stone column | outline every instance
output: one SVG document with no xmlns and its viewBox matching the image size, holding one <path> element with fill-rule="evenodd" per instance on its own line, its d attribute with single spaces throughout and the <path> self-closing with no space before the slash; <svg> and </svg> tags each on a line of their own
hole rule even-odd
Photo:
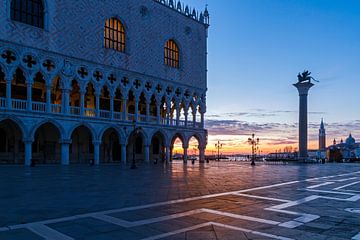
<svg viewBox="0 0 360 240">
<path fill-rule="evenodd" d="M 115 96 L 114 95 L 110 95 L 110 118 L 113 119 L 114 117 L 114 98 Z"/>
<path fill-rule="evenodd" d="M 145 161 L 146 163 L 150 163 L 150 146 L 149 145 L 145 145 L 144 148 Z"/>
<path fill-rule="evenodd" d="M 147 99 L 146 100 L 146 122 L 149 122 L 150 118 L 150 107 L 151 101 Z"/>
<path fill-rule="evenodd" d="M 121 162 L 124 164 L 128 163 L 127 162 L 127 155 L 126 144 L 121 144 Z"/>
<path fill-rule="evenodd" d="M 60 142 L 61 146 L 61 164 L 64 165 L 68 165 L 70 164 L 69 149 L 71 142 L 71 140 L 64 140 Z"/>
<path fill-rule="evenodd" d="M 300 82 L 293 85 L 297 88 L 297 89 L 299 93 L 299 101 L 300 99 L 299 108 L 299 158 L 304 159 L 308 157 L 308 112 L 307 107 L 308 105 L 307 100 L 309 89 L 315 85 L 309 82 L 301 83 Z"/>
<path fill-rule="evenodd" d="M 188 108 L 184 108 L 184 112 L 185 122 L 185 127 L 189 126 L 188 125 Z"/>
<path fill-rule="evenodd" d="M 127 108 L 126 110 L 127 102 L 127 97 L 124 97 L 122 100 L 122 120 L 125 121 L 127 120 Z"/>
<path fill-rule="evenodd" d="M 204 129 L 205 127 L 205 113 L 203 112 L 201 112 L 201 128 Z"/>
<path fill-rule="evenodd" d="M 80 115 L 83 116 L 85 115 L 85 97 L 86 91 L 82 91 L 81 89 L 80 94 Z"/>
<path fill-rule="evenodd" d="M 169 125 L 170 125 L 170 120 L 171 108 L 171 104 L 167 104 L 166 111 L 166 124 Z"/>
<path fill-rule="evenodd" d="M 51 105 L 51 90 L 52 86 L 51 85 L 47 85 L 46 88 L 46 111 L 47 113 L 51 113 L 52 112 Z"/>
<path fill-rule="evenodd" d="M 8 109 L 12 108 L 11 97 L 11 79 L 6 79 L 6 106 Z"/>
<path fill-rule="evenodd" d="M 170 146 L 170 162 L 173 162 L 173 153 L 174 147 L 172 146 Z"/>
<path fill-rule="evenodd" d="M 100 117 L 100 93 L 95 93 L 96 103 L 96 108 L 95 106 L 96 110 L 95 108 L 96 113 L 96 117 Z"/>
<path fill-rule="evenodd" d="M 176 109 L 176 126 L 179 126 L 180 118 L 180 109 L 179 104 L 177 104 Z"/>
<path fill-rule="evenodd" d="M 101 141 L 93 141 L 94 149 L 94 163 L 95 165 L 99 165 L 100 163 L 100 147 Z"/>
<path fill-rule="evenodd" d="M 30 111 L 32 110 L 32 83 L 30 82 L 25 83 L 27 84 L 27 110 Z"/>
<path fill-rule="evenodd" d="M 24 139 L 25 151 L 25 164 L 26 166 L 30 166 L 31 165 L 32 155 L 32 146 L 33 140 L 26 139 L 25 141 Z"/>
<path fill-rule="evenodd" d="M 197 111 L 195 107 L 192 112 L 193 116 L 193 127 L 196 127 L 196 115 Z"/>
<path fill-rule="evenodd" d="M 183 146 L 183 160 L 184 164 L 187 164 L 188 158 L 188 146 Z"/>
<path fill-rule="evenodd" d="M 135 102 L 135 107 L 134 118 L 137 123 L 138 119 L 139 105 L 139 96 L 135 96 L 135 100 L 134 98 Z"/>
<path fill-rule="evenodd" d="M 157 102 L 156 104 L 157 118 L 157 124 L 159 125 L 161 122 L 161 116 L 160 105 L 162 105 Z"/>
<path fill-rule="evenodd" d="M 199 162 L 201 163 L 205 163 L 205 151 L 206 147 L 199 147 Z"/>
<path fill-rule="evenodd" d="M 70 90 L 68 89 L 62 89 L 62 94 L 63 102 L 62 100 L 63 109 L 63 113 L 65 114 L 69 114 L 69 110 L 70 100 L 69 96 L 70 94 Z"/>
<path fill-rule="evenodd" d="M 170 147 L 168 146 L 165 147 L 165 153 L 166 151 L 165 155 L 166 153 L 166 162 L 169 163 L 170 161 Z"/>
</svg>

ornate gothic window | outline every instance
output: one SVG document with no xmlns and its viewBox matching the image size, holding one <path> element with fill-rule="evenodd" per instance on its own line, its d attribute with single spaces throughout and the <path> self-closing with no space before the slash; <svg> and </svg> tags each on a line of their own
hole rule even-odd
<svg viewBox="0 0 360 240">
<path fill-rule="evenodd" d="M 121 52 L 125 52 L 125 30 L 123 25 L 119 20 L 115 18 L 111 18 L 106 21 L 104 31 L 104 44 L 105 48 L 109 48 L 114 49 Z"/>
<path fill-rule="evenodd" d="M 12 0 L 11 3 L 11 11 L 10 15 L 12 20 L 20 22 L 41 28 L 44 28 L 44 8 L 42 0 Z"/>
<path fill-rule="evenodd" d="M 164 60 L 165 64 L 171 67 L 175 68 L 179 68 L 179 49 L 177 45 L 174 40 L 170 40 L 166 42 L 164 49 Z"/>
</svg>

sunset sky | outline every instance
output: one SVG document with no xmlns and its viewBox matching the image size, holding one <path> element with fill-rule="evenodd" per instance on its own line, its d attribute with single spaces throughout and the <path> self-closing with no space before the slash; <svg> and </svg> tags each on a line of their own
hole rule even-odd
<svg viewBox="0 0 360 240">
<path fill-rule="evenodd" d="M 289 145 L 297 147 L 298 92 L 292 85 L 297 81 L 297 73 L 306 69 L 310 70 L 315 78 L 321 81 L 309 93 L 309 148 L 317 148 L 318 129 L 322 117 L 325 121 L 327 132 L 327 145 L 334 139 L 346 138 L 351 131 L 355 139 L 360 139 L 360 112 L 359 108 L 360 98 L 359 89 L 360 73 L 360 1 L 352 0 L 286 0 L 229 0 L 225 1 L 211 0 L 183 0 L 191 6 L 203 11 L 205 4 L 209 5 L 211 25 L 209 30 L 208 63 L 208 85 L 206 127 L 209 131 L 208 151 L 214 150 L 214 144 L 219 140 L 224 144 L 223 151 L 249 153 L 251 149 L 246 140 L 254 132 L 260 139 L 262 152 L 274 151 Z"/>
</svg>

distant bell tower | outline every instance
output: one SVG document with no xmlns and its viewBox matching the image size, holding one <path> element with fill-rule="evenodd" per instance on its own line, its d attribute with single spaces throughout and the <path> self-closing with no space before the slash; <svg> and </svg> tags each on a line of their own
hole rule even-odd
<svg viewBox="0 0 360 240">
<path fill-rule="evenodd" d="M 319 150 L 322 151 L 326 150 L 326 133 L 323 120 L 322 118 L 319 131 Z"/>
</svg>

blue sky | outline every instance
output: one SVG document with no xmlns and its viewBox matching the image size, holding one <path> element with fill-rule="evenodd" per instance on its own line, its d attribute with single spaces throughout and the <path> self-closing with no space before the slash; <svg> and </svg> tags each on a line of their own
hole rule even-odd
<svg viewBox="0 0 360 240">
<path fill-rule="evenodd" d="M 342 0 L 231 0 L 224 1 L 214 0 L 187 0 L 184 2 L 202 11 L 207 2 L 211 18 L 211 26 L 209 30 L 208 65 L 208 126 L 212 140 L 220 139 L 220 134 L 218 127 L 222 120 L 237 121 L 235 130 L 241 132 L 244 136 L 254 131 L 265 138 L 295 141 L 298 103 L 297 90 L 291 85 L 297 81 L 296 77 L 297 73 L 306 69 L 310 70 L 315 78 L 321 81 L 310 91 L 309 104 L 310 140 L 315 141 L 318 125 L 322 117 L 328 125 L 328 138 L 345 137 L 350 132 L 360 139 L 359 123 L 360 117 L 359 105 L 360 101 L 359 87 L 360 75 L 360 1 Z M 287 133 L 291 137 L 271 137 L 282 128 L 284 123 L 288 127 Z M 281 127 L 273 128 L 258 128 L 267 124 Z M 243 124 L 251 127 L 247 129 Z M 231 140 L 228 136 L 225 140 Z"/>
</svg>

